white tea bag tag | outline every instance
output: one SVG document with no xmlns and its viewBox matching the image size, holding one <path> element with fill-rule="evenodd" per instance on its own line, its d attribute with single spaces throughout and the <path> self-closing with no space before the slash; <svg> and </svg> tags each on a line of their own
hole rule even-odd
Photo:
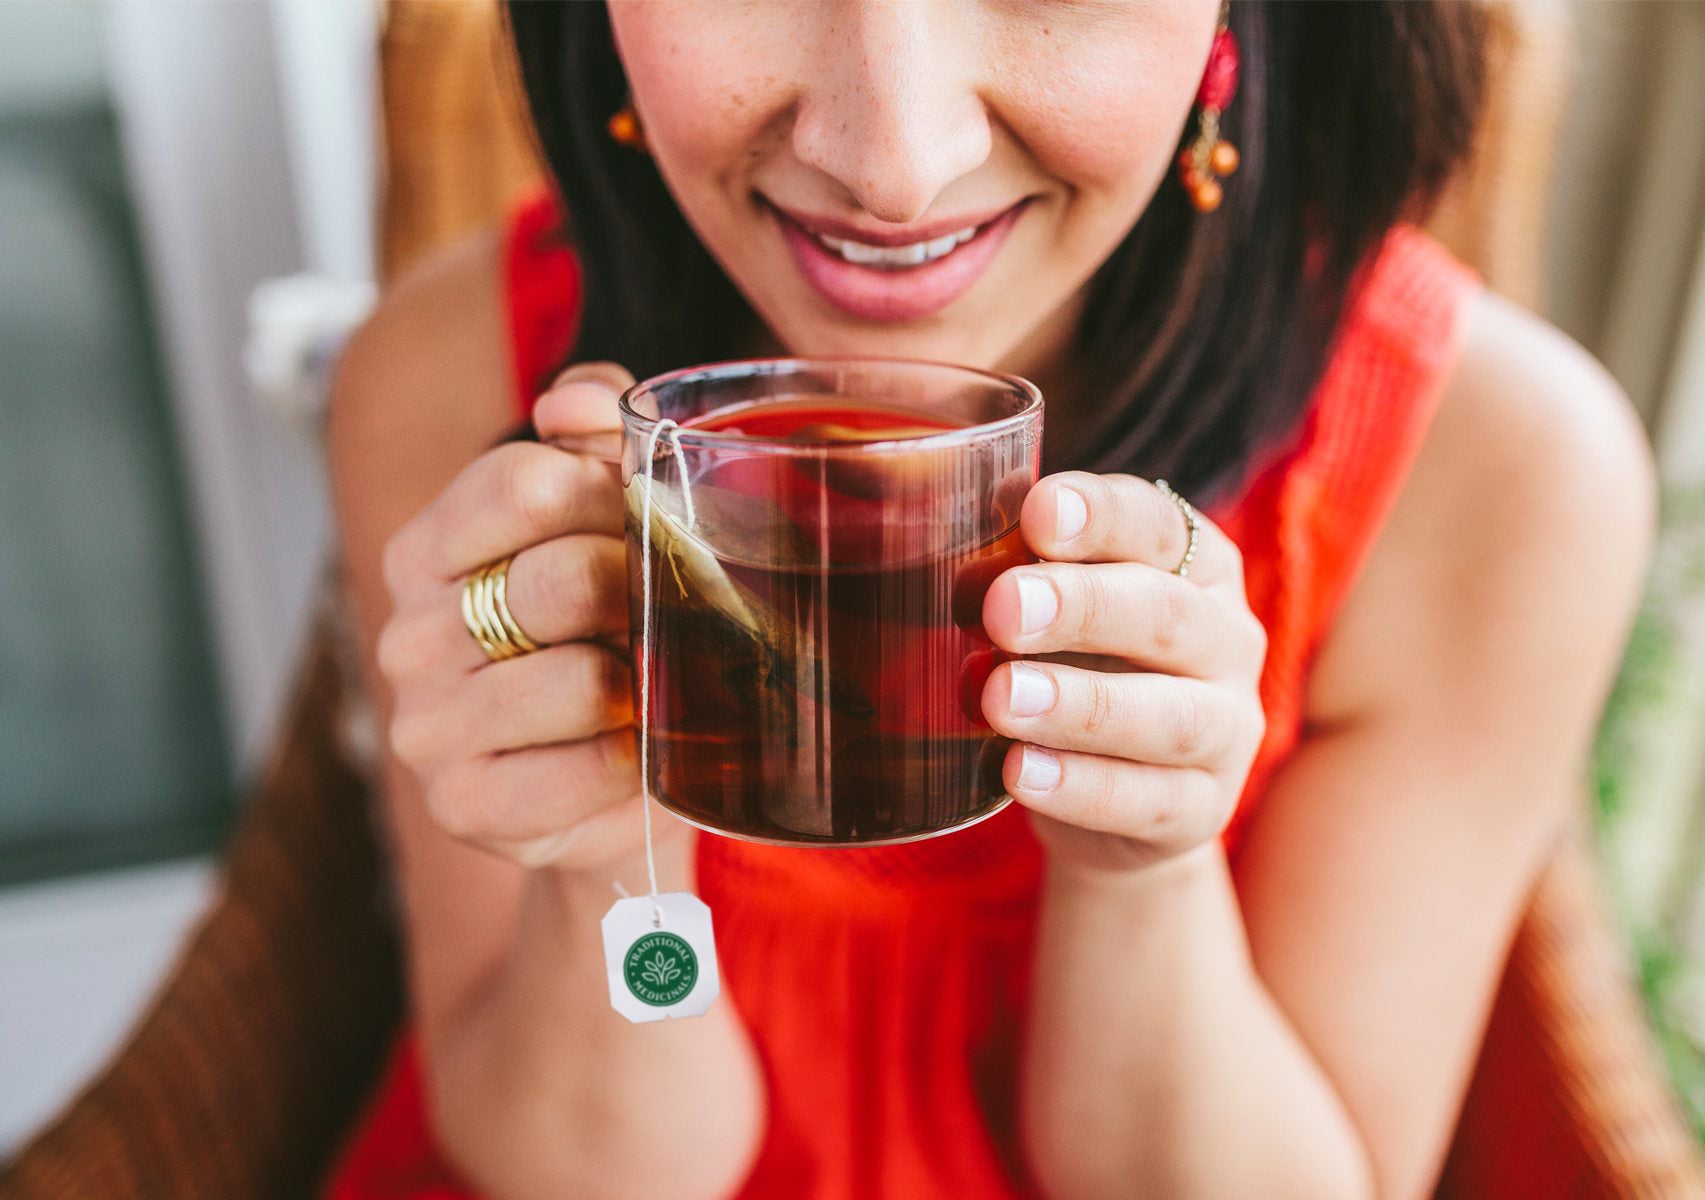
<svg viewBox="0 0 1705 1200">
<path fill-rule="evenodd" d="M 710 908 L 691 893 L 679 892 L 655 896 L 643 895 L 618 900 L 601 920 L 611 1004 L 618 1013 L 636 1023 L 702 1015 L 719 995 L 720 987 Z"/>
<path fill-rule="evenodd" d="M 649 890 L 645 896 L 625 896 L 608 910 L 601 922 L 612 1008 L 635 1024 L 704 1014 L 721 991 L 710 909 L 704 902 L 686 891 L 659 895 L 652 832 L 651 797 L 645 793 L 641 799 L 644 820 L 644 845 Z M 677 423 L 664 417 L 655 424 L 647 442 L 641 500 L 642 623 L 638 744 L 641 787 L 649 787 L 651 636 L 652 609 L 651 546 L 655 458 L 659 439 L 668 433 L 674 453 L 681 458 Z M 696 520 L 682 460 L 681 486 L 689 534 Z"/>
</svg>

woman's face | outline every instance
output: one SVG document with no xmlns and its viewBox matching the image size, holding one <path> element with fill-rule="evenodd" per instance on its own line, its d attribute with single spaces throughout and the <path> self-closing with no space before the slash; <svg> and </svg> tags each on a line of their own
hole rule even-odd
<svg viewBox="0 0 1705 1200">
<path fill-rule="evenodd" d="M 1192 106 L 1217 19 L 1218 0 L 618 0 L 610 5 L 613 28 L 650 151 L 687 221 L 790 353 L 898 355 L 1042 372 L 1076 318 L 1079 291 L 1137 220 L 1158 186 L 1172 186 L 1173 152 Z"/>
</svg>

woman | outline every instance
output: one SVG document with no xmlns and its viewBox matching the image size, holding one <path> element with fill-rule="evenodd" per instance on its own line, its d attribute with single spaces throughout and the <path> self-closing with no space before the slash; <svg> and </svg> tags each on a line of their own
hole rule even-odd
<svg viewBox="0 0 1705 1200">
<path fill-rule="evenodd" d="M 392 735 L 385 784 L 406 913 L 414 1028 L 334 1184 L 334 1195 L 542 1197 L 1418 1197 L 1436 1182 L 1513 926 L 1560 823 L 1634 605 L 1653 516 L 1652 470 L 1630 408 L 1601 370 L 1556 331 L 1490 295 L 1412 226 L 1469 143 L 1481 81 L 1472 5 L 1232 6 L 1217 3 L 681 3 L 512 7 L 510 16 L 537 129 L 570 218 L 545 199 L 399 283 L 349 352 L 332 420 L 333 463 L 349 570 Z M 981 698 L 986 719 L 1015 742 L 1003 778 L 1018 803 L 974 829 L 908 847 L 806 854 L 705 837 L 660 815 L 661 887 L 696 890 L 714 909 L 727 994 L 704 1018 L 633 1027 L 608 1009 L 598 925 L 616 882 L 644 886 L 628 669 L 619 499 L 606 467 L 551 447 L 497 443 L 523 414 L 545 439 L 612 426 L 616 393 L 632 376 L 699 360 L 779 352 L 906 355 L 997 367 L 1037 379 L 1047 396 L 1048 477 L 1026 499 L 1021 529 L 1041 563 L 1000 577 L 983 612 L 992 639 L 1024 659 L 996 670 Z M 510 554 L 508 606 L 541 651 L 489 663 L 457 611 L 462 578 Z M 1159 476 L 1202 506 L 1196 557 L 1182 575 L 1190 516 L 1149 481 Z M 1227 97 L 1226 19 L 1240 51 L 1241 87 Z"/>
</svg>

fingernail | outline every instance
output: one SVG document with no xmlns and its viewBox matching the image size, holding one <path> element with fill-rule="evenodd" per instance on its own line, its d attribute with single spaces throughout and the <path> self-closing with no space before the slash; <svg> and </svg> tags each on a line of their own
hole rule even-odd
<svg viewBox="0 0 1705 1200">
<path fill-rule="evenodd" d="M 1060 484 L 1055 490 L 1056 502 L 1056 538 L 1062 541 L 1073 539 L 1082 532 L 1087 522 L 1087 506 L 1084 497 L 1074 489 Z"/>
<path fill-rule="evenodd" d="M 1055 619 L 1058 609 L 1058 599 L 1053 587 L 1044 579 L 1034 575 L 1019 575 L 1017 584 L 1019 600 L 1021 632 L 1026 634 L 1038 632 L 1048 627 Z"/>
<path fill-rule="evenodd" d="M 1009 716 L 1024 718 L 1040 716 L 1052 709 L 1057 697 L 1056 688 L 1050 676 L 1044 671 L 1025 663 L 1011 663 L 1009 697 Z"/>
<path fill-rule="evenodd" d="M 1026 744 L 1021 750 L 1021 768 L 1017 782 L 1019 787 L 1027 791 L 1050 791 L 1057 785 L 1061 776 L 1061 769 L 1058 757 L 1038 747 Z"/>
</svg>

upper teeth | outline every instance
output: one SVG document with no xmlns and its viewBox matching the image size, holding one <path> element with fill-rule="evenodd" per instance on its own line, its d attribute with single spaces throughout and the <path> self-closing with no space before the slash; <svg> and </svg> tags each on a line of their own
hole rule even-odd
<svg viewBox="0 0 1705 1200">
<path fill-rule="evenodd" d="M 903 267 L 914 266 L 943 257 L 975 236 L 979 230 L 974 226 L 933 240 L 892 247 L 882 247 L 820 234 L 815 235 L 821 243 L 851 263 L 883 267 Z"/>
</svg>

